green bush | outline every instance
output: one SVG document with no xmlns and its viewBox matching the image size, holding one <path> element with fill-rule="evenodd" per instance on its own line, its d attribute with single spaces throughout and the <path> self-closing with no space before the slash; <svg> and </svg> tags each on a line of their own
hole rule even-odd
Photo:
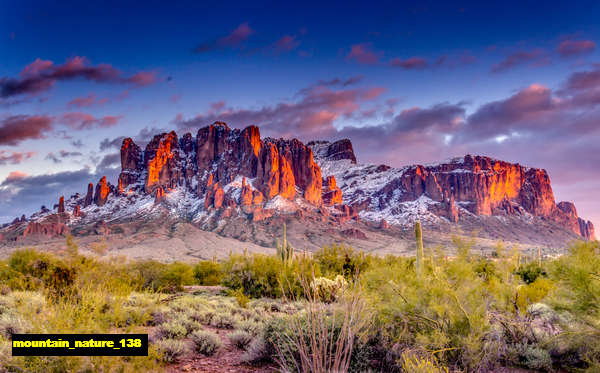
<svg viewBox="0 0 600 373">
<path fill-rule="evenodd" d="M 237 347 L 245 350 L 248 346 L 252 340 L 253 336 L 248 332 L 241 330 L 236 330 L 228 335 L 229 338 L 232 343 Z"/>
<path fill-rule="evenodd" d="M 214 333 L 209 331 L 195 331 L 191 336 L 196 351 L 200 353 L 208 356 L 212 355 L 220 349 L 222 345 L 222 343 L 218 336 Z"/>
<path fill-rule="evenodd" d="M 221 269 L 221 265 L 219 263 L 212 261 L 201 261 L 196 264 L 193 269 L 194 273 L 194 277 L 196 280 L 197 284 L 210 286 L 213 285 L 219 285 L 223 277 L 223 273 Z"/>
<path fill-rule="evenodd" d="M 543 276 L 547 276 L 547 275 L 543 268 L 538 265 L 538 264 L 534 262 L 530 262 L 521 266 L 514 272 L 521 277 L 522 281 L 526 283 L 526 284 L 530 284 L 536 281 L 539 277 Z"/>
<path fill-rule="evenodd" d="M 173 320 L 162 324 L 157 327 L 157 336 L 162 339 L 179 339 L 184 338 L 187 334 L 187 328 L 183 323 L 178 320 Z"/>
<path fill-rule="evenodd" d="M 343 246 L 334 245 L 329 247 L 325 247 L 318 251 L 312 256 L 320 268 L 321 273 L 325 276 L 334 278 L 337 275 L 342 275 L 347 279 L 351 279 L 362 273 L 368 268 L 371 261 L 371 256 L 365 256 L 363 252 L 355 252 L 352 248 Z"/>
<path fill-rule="evenodd" d="M 163 362 L 168 363 L 173 363 L 178 361 L 184 354 L 186 350 L 184 342 L 179 340 L 169 339 L 164 339 L 156 342 L 157 351 L 158 350 L 162 357 Z"/>
<path fill-rule="evenodd" d="M 169 264 L 162 263 L 150 260 L 139 262 L 134 264 L 132 270 L 137 274 L 138 282 L 141 288 L 153 291 L 174 292 L 183 290 L 183 285 L 190 285 L 194 284 L 194 271 L 191 265 L 177 262 Z"/>
</svg>

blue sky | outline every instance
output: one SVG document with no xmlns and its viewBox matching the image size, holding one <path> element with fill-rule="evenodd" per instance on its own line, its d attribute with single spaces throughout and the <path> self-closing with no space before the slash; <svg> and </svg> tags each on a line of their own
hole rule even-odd
<svg viewBox="0 0 600 373">
<path fill-rule="evenodd" d="M 176 129 L 181 134 L 222 118 L 234 127 L 258 124 L 264 136 L 294 136 L 302 139 L 351 137 L 360 161 L 401 165 L 431 162 L 447 156 L 478 153 L 549 170 L 557 200 L 574 200 L 581 215 L 600 224 L 596 191 L 600 185 L 598 167 L 600 60 L 598 51 L 600 3 L 592 1 L 544 3 L 534 2 L 357 2 L 284 4 L 280 2 L 144 2 L 109 1 L 99 2 L 2 1 L 0 5 L 0 189 L 0 223 L 54 202 L 56 196 L 80 191 L 103 174 L 115 177 L 116 146 L 99 146 L 128 135 L 143 143 L 152 131 Z M 26 86 L 32 79 L 38 86 Z"/>
</svg>

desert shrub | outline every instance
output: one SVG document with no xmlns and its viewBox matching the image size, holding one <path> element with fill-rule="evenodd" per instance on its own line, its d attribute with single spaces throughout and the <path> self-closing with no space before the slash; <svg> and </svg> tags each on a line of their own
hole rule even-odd
<svg viewBox="0 0 600 373">
<path fill-rule="evenodd" d="M 569 255 L 564 255 L 549 264 L 549 275 L 555 286 L 549 304 L 560 312 L 567 312 L 571 317 L 564 320 L 560 325 L 566 332 L 558 336 L 562 345 L 560 350 L 569 350 L 564 345 L 571 346 L 575 356 L 569 358 L 569 360 L 579 360 L 585 366 L 592 370 L 600 366 L 600 346 L 597 342 L 600 338 L 600 242 L 579 242 L 572 245 L 569 249 Z"/>
<path fill-rule="evenodd" d="M 195 264 L 193 269 L 194 273 L 194 277 L 198 285 L 219 285 L 222 279 L 223 275 L 220 264 L 216 262 L 212 261 L 201 261 Z"/>
<path fill-rule="evenodd" d="M 162 339 L 179 339 L 184 338 L 187 334 L 187 330 L 184 324 L 178 320 L 173 320 L 162 324 L 158 326 L 157 331 L 157 335 Z"/>
<path fill-rule="evenodd" d="M 240 321 L 237 325 L 237 329 L 248 333 L 254 336 L 255 336 L 261 333 L 263 328 L 263 324 L 261 323 L 250 320 L 243 320 L 245 321 Z"/>
<path fill-rule="evenodd" d="M 343 276 L 337 275 L 333 281 L 329 279 L 324 277 L 320 277 L 316 278 L 312 281 L 311 286 L 312 290 L 317 298 L 322 301 L 328 303 L 334 302 L 341 294 L 343 290 L 347 285 L 347 283 Z"/>
<path fill-rule="evenodd" d="M 519 355 L 521 365 L 528 368 L 543 371 L 548 371 L 552 370 L 552 359 L 548 351 L 542 348 L 531 345 L 527 345 L 523 345 L 517 346 L 517 350 Z"/>
<path fill-rule="evenodd" d="M 425 357 L 418 354 L 409 352 L 402 353 L 401 359 L 403 372 L 410 373 L 448 373 L 449 371 L 447 367 L 440 367 L 434 359 Z"/>
<path fill-rule="evenodd" d="M 171 363 L 176 362 L 184 355 L 185 351 L 185 345 L 183 341 L 172 339 L 163 339 L 155 343 L 157 349 L 161 355 L 163 362 L 167 363 Z"/>
<path fill-rule="evenodd" d="M 212 355 L 222 347 L 222 343 L 218 336 L 214 333 L 209 331 L 202 331 L 200 330 L 195 332 L 190 336 L 194 344 L 196 351 L 200 353 L 208 356 Z"/>
<path fill-rule="evenodd" d="M 532 304 L 537 303 L 544 299 L 553 288 L 553 284 L 547 279 L 542 277 L 538 277 L 535 281 L 527 285 L 523 285 L 518 288 L 517 294 L 517 298 L 516 303 L 520 310 L 525 310 Z"/>
<path fill-rule="evenodd" d="M 369 299 L 377 310 L 376 324 L 386 333 L 386 339 L 422 351 L 439 351 L 436 357 L 443 366 L 458 366 L 468 371 L 485 370 L 491 362 L 485 359 L 484 348 L 485 337 L 491 328 L 490 313 L 493 309 L 498 312 L 514 312 L 514 299 L 518 282 L 513 278 L 512 269 L 514 265 L 512 258 L 502 258 L 493 265 L 489 265 L 471 256 L 469 250 L 471 243 L 456 240 L 459 255 L 449 262 L 443 256 L 426 258 L 424 271 L 422 278 L 417 278 L 415 270 L 414 261 L 409 258 L 390 257 L 373 259 L 374 264 L 361 276 Z M 393 350 L 393 345 L 386 345 L 387 350 Z"/>
<path fill-rule="evenodd" d="M 543 276 L 547 276 L 546 271 L 535 262 L 530 262 L 521 266 L 514 272 L 520 276 L 523 282 L 529 285 L 536 281 L 539 277 Z"/>
<path fill-rule="evenodd" d="M 293 261 L 286 266 L 282 266 L 280 260 L 273 256 L 261 255 L 257 254 L 252 256 L 244 255 L 231 255 L 228 260 L 223 263 L 223 268 L 224 276 L 222 282 L 225 286 L 231 289 L 242 289 L 244 294 L 252 298 L 268 297 L 275 298 L 282 296 L 282 286 L 293 288 L 297 290 L 297 261 Z"/>
<path fill-rule="evenodd" d="M 76 278 L 76 269 L 62 263 L 56 263 L 53 268 L 47 276 L 46 281 L 46 285 L 48 292 L 48 299 L 55 301 L 59 297 L 74 295 L 77 289 L 73 286 Z"/>
<path fill-rule="evenodd" d="M 272 361 L 272 351 L 266 341 L 263 335 L 259 335 L 253 339 L 247 347 L 245 353 L 241 357 L 241 361 L 246 363 L 255 364 L 263 362 L 267 362 Z"/>
<path fill-rule="evenodd" d="M 74 290 L 73 285 L 77 276 L 77 262 L 65 262 L 49 254 L 40 252 L 30 249 L 16 250 L 8 260 L 8 266 L 0 266 L 0 281 L 7 284 L 12 288 L 20 290 L 37 290 L 43 283 L 49 292 L 49 299 L 53 300 L 59 297 L 72 294 Z"/>
<path fill-rule="evenodd" d="M 363 272 L 368 268 L 371 261 L 371 256 L 365 256 L 363 252 L 355 252 L 352 248 L 343 246 L 333 245 L 334 246 L 325 247 L 318 251 L 312 256 L 318 265 L 322 274 L 328 277 L 334 277 L 337 275 L 342 275 L 347 279 L 351 279 Z"/>
<path fill-rule="evenodd" d="M 248 332 L 241 330 L 236 330 L 228 335 L 229 338 L 233 344 L 237 347 L 241 349 L 245 349 L 249 345 L 253 338 L 252 334 Z"/>
<path fill-rule="evenodd" d="M 194 274 L 192 266 L 188 264 L 178 262 L 169 264 L 165 264 L 151 260 L 136 262 L 132 268 L 138 276 L 138 280 L 142 289 L 154 291 L 173 292 L 182 290 L 184 285 L 192 285 L 194 282 Z"/>
<path fill-rule="evenodd" d="M 217 313 L 212 319 L 210 324 L 215 327 L 221 329 L 234 329 L 236 325 L 237 321 L 235 317 L 234 318 L 231 314 L 223 313 Z"/>
<path fill-rule="evenodd" d="M 356 360 L 357 353 L 353 355 L 354 348 L 361 343 L 369 324 L 367 317 L 369 313 L 363 300 L 361 288 L 356 284 L 335 304 L 328 304 L 321 302 L 315 290 L 305 278 L 301 276 L 301 281 L 306 301 L 305 312 L 294 315 L 271 319 L 265 327 L 265 339 L 268 345 L 267 349 L 274 351 L 275 360 L 283 371 L 314 372 L 347 372 L 353 366 L 362 366 L 362 362 Z"/>
<path fill-rule="evenodd" d="M 231 296 L 235 298 L 237 303 L 240 307 L 245 308 L 247 307 L 250 300 L 244 293 L 242 289 L 238 289 L 234 290 L 231 290 L 229 294 Z"/>
<path fill-rule="evenodd" d="M 18 316 L 6 313 L 0 316 L 0 334 L 7 338 L 9 338 L 14 334 L 24 333 L 24 323 L 22 319 Z"/>
<path fill-rule="evenodd" d="M 210 325 L 213 319 L 216 315 L 216 311 L 215 311 L 211 309 L 208 310 L 198 311 L 191 314 L 190 317 L 193 320 L 205 325 Z"/>
</svg>

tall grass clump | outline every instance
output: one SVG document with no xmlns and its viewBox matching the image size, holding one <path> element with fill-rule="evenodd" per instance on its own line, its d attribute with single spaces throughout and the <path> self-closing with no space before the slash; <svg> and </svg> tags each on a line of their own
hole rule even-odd
<svg viewBox="0 0 600 373">
<path fill-rule="evenodd" d="M 276 324 L 270 326 L 271 330 L 270 340 L 276 353 L 276 362 L 284 372 L 314 372 L 318 373 L 333 372 L 349 372 L 352 356 L 357 343 L 364 335 L 368 327 L 367 311 L 366 304 L 363 300 L 359 283 L 355 282 L 336 303 L 327 304 L 322 301 L 316 287 L 312 286 L 307 276 L 301 276 L 300 280 L 306 301 L 303 313 L 282 319 Z M 311 281 L 315 282 L 313 273 Z"/>
</svg>

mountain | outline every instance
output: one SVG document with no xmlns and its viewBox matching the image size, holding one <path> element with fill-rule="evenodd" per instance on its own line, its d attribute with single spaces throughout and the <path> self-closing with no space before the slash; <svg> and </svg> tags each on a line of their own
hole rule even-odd
<svg viewBox="0 0 600 373">
<path fill-rule="evenodd" d="M 188 133 L 179 138 L 175 132 L 158 134 L 142 149 L 130 138 L 124 139 L 121 149 L 121 172 L 115 185 L 103 178 L 95 184 L 89 183 L 86 195 L 76 194 L 67 199 L 62 196 L 52 210 L 44 208 L 28 218 L 24 216 L 0 230 L 3 244 L 9 246 L 46 241 L 69 232 L 88 241 L 99 235 L 106 239 L 120 240 L 121 248 L 137 245 L 157 237 L 168 246 L 171 239 L 188 238 L 196 234 L 200 241 L 213 240 L 217 246 L 222 238 L 237 249 L 250 246 L 256 249 L 274 247 L 283 222 L 289 222 L 290 241 L 298 247 L 311 250 L 333 242 L 350 244 L 360 249 L 382 253 L 400 251 L 409 247 L 412 226 L 417 219 L 422 221 L 429 233 L 430 243 L 447 243 L 454 234 L 468 236 L 475 234 L 490 248 L 499 239 L 530 246 L 559 247 L 575 239 L 595 240 L 593 223 L 580 219 L 572 202 L 555 202 L 547 171 L 480 156 L 468 155 L 429 165 L 413 165 L 400 168 L 358 163 L 351 142 L 346 139 L 333 142 L 315 141 L 304 144 L 296 139 L 261 138 L 259 128 L 253 125 L 242 130 L 229 128 L 225 123 L 216 122 L 198 130 L 196 137 Z"/>
</svg>

